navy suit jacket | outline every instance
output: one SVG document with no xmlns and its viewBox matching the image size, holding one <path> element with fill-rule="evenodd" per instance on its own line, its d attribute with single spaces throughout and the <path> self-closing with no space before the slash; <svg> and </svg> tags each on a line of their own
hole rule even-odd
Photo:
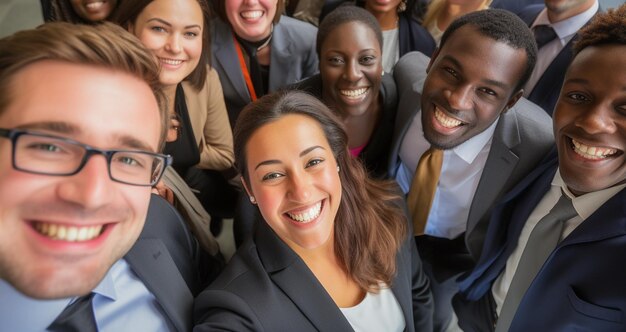
<svg viewBox="0 0 626 332">
<path fill-rule="evenodd" d="M 213 259 L 200 248 L 196 239 L 192 236 L 184 222 L 173 206 L 157 195 L 151 195 L 150 205 L 146 222 L 138 240 L 124 257 L 133 271 L 155 297 L 169 322 L 179 332 L 191 331 L 193 299 L 221 269 L 222 264 L 219 259 Z"/>
<path fill-rule="evenodd" d="M 354 331 L 343 314 L 301 258 L 282 241 L 265 222 L 260 222 L 254 237 L 246 240 L 233 257 L 224 271 L 210 287 L 199 295 L 195 302 L 194 317 L 196 324 L 194 331 L 299 331 Z M 423 273 L 411 232 L 397 256 L 397 274 L 393 281 L 392 291 L 400 305 L 406 322 L 405 331 L 432 331 L 432 299 L 427 278 Z"/>
<path fill-rule="evenodd" d="M 573 58 L 572 44 L 579 37 L 577 35 L 569 41 L 550 64 L 535 85 L 527 98 L 541 107 L 551 116 L 559 96 L 561 88 L 563 84 L 566 71 Z M 520 18 L 530 26 L 531 26 L 539 14 L 546 6 L 542 4 L 528 6 L 518 14 Z"/>
<path fill-rule="evenodd" d="M 522 299 L 509 331 L 626 331 L 626 268 L 623 263 L 626 252 L 626 189 L 621 191 L 606 202 L 559 244 L 546 261 Z M 461 307 L 455 302 L 455 308 L 459 314 L 459 324 L 463 327 L 463 311 L 470 310 L 473 301 L 477 301 L 490 292 L 492 284 L 504 269 L 506 261 L 516 246 L 522 229 L 529 216 L 548 190 L 558 166 L 555 150 L 547 162 L 539 167 L 503 198 L 500 204 L 494 208 L 482 255 L 475 269 L 460 282 L 461 294 L 466 302 Z"/>
</svg>

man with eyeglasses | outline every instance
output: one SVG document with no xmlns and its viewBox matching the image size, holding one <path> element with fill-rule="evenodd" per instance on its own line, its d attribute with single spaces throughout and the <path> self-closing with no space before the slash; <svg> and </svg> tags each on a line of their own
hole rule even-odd
<svg viewBox="0 0 626 332">
<path fill-rule="evenodd" d="M 181 223 L 173 223 L 166 215 L 176 213 L 156 196 L 151 197 L 151 189 L 160 179 L 171 158 L 159 153 L 164 141 L 168 117 L 159 105 L 163 102 L 158 84 L 158 67 L 152 56 L 135 38 L 119 27 L 107 23 L 94 27 L 53 23 L 0 39 L 0 323 L 4 331 L 188 331 L 191 327 L 191 308 L 194 293 L 203 287 L 197 264 L 203 261 L 196 243 Z M 152 212 L 155 206 L 161 206 L 160 212 Z"/>
</svg>

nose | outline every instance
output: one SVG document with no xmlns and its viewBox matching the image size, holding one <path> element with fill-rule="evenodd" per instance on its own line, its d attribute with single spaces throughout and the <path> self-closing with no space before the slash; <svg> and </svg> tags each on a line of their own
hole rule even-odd
<svg viewBox="0 0 626 332">
<path fill-rule="evenodd" d="M 590 134 L 601 134 L 614 133 L 616 130 L 616 125 L 612 116 L 613 112 L 611 105 L 606 105 L 602 103 L 598 103 L 591 108 L 583 111 L 582 111 L 580 115 L 576 118 L 575 125 Z"/>
<path fill-rule="evenodd" d="M 290 178 L 289 183 L 288 198 L 295 202 L 300 202 L 304 203 L 309 201 L 311 197 L 311 182 L 309 177 L 305 174 L 293 174 Z"/>
<path fill-rule="evenodd" d="M 469 86 L 457 86 L 446 91 L 448 102 L 451 108 L 458 110 L 469 110 L 472 106 L 472 88 Z"/>
<path fill-rule="evenodd" d="M 176 33 L 172 33 L 168 38 L 168 39 L 165 46 L 166 46 L 166 50 L 172 53 L 176 54 L 181 52 L 182 48 L 181 46 L 180 35 Z"/>
<path fill-rule="evenodd" d="M 344 66 L 343 77 L 344 79 L 350 82 L 355 82 L 359 80 L 363 77 L 363 74 L 357 61 L 347 61 L 345 68 Z"/>
<path fill-rule="evenodd" d="M 87 162 L 81 170 L 77 174 L 67 177 L 62 178 L 58 187 L 58 195 L 62 200 L 73 203 L 85 208 L 96 208 L 104 206 L 108 204 L 114 194 L 113 185 L 113 180 L 110 179 L 106 158 L 101 155 L 93 155 Z"/>
</svg>

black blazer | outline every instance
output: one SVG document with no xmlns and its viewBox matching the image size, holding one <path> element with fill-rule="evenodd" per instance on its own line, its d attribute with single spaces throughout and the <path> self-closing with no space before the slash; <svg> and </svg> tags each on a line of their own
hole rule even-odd
<svg viewBox="0 0 626 332">
<path fill-rule="evenodd" d="M 351 326 L 340 310 L 301 258 L 282 241 L 265 222 L 260 222 L 254 237 L 244 242 L 219 278 L 197 297 L 194 309 L 195 331 L 299 331 L 352 331 Z M 406 323 L 405 331 L 432 331 L 432 316 L 433 304 L 428 281 L 423 272 L 411 233 L 397 256 L 397 274 L 393 282 L 392 290 L 402 309 Z"/>
</svg>

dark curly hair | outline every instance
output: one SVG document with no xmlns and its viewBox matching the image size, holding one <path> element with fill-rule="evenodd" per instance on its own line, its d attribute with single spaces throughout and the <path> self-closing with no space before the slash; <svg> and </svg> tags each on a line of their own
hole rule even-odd
<svg viewBox="0 0 626 332">
<path fill-rule="evenodd" d="M 468 24 L 477 28 L 480 33 L 497 41 L 502 42 L 516 49 L 524 49 L 526 53 L 526 68 L 515 90 L 521 89 L 526 83 L 533 71 L 537 57 L 537 46 L 532 32 L 526 23 L 516 15 L 506 10 L 498 9 L 488 9 L 469 13 L 458 18 L 450 24 L 442 36 L 439 48 L 443 48 L 446 42 L 454 32 L 463 26 Z"/>
<path fill-rule="evenodd" d="M 579 37 L 573 47 L 575 55 L 585 48 L 590 46 L 594 46 L 606 44 L 619 44 L 626 45 L 626 3 L 615 9 L 610 9 L 606 12 L 597 14 L 590 22 L 578 32 Z"/>
<path fill-rule="evenodd" d="M 327 15 L 320 24 L 317 35 L 316 46 L 316 51 L 319 58 L 322 45 L 330 33 L 337 27 L 345 23 L 354 22 L 358 22 L 364 24 L 374 32 L 382 52 L 383 42 L 382 32 L 377 20 L 373 15 L 363 8 L 350 5 L 345 5 L 337 8 Z"/>
</svg>

